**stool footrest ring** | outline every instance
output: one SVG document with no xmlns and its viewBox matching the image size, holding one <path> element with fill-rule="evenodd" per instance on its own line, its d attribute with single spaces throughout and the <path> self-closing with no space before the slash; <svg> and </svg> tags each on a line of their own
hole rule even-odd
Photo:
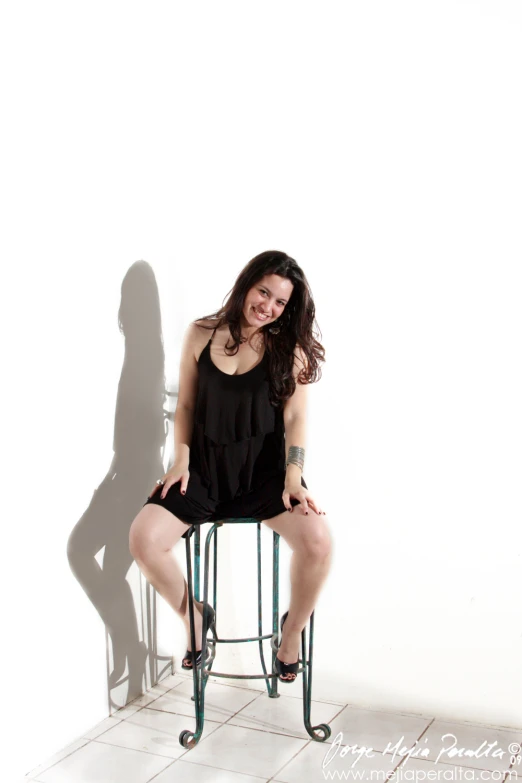
<svg viewBox="0 0 522 783">
<path fill-rule="evenodd" d="M 225 639 L 221 638 L 214 640 L 218 643 L 238 643 L 254 641 L 258 641 L 266 639 L 272 639 L 274 634 L 266 634 L 266 635 L 244 638 L 239 638 Z"/>
<path fill-rule="evenodd" d="M 216 677 L 238 679 L 260 679 L 275 678 L 280 677 L 278 673 L 269 674 L 251 675 L 243 675 L 223 673 L 219 673 L 212 671 L 208 672 L 209 677 L 215 676 Z M 297 673 L 302 673 L 304 669 L 302 666 Z"/>
</svg>

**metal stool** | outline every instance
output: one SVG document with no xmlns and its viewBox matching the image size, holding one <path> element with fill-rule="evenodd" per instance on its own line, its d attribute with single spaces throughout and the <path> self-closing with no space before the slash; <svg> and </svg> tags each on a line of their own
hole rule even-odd
<svg viewBox="0 0 522 783">
<path fill-rule="evenodd" d="M 211 540 L 214 535 L 213 594 L 217 628 L 217 529 L 224 524 L 257 524 L 258 606 L 258 636 L 247 638 L 227 639 L 217 638 L 207 639 L 207 619 L 203 616 L 203 644 L 200 664 L 195 666 L 196 648 L 194 621 L 194 593 L 192 575 L 192 563 L 190 539 L 195 532 L 194 568 L 195 598 L 200 601 L 200 525 L 192 525 L 182 537 L 186 539 L 187 577 L 189 596 L 189 611 L 191 635 L 192 659 L 196 721 L 196 731 L 184 730 L 180 733 L 179 740 L 183 747 L 190 749 L 196 746 L 202 735 L 204 720 L 204 696 L 206 684 L 216 655 L 216 644 L 251 642 L 258 642 L 263 674 L 243 675 L 229 673 L 211 672 L 214 677 L 241 679 L 265 679 L 269 698 L 279 698 L 277 674 L 272 673 L 277 650 L 279 613 L 279 534 L 273 531 L 273 588 L 272 633 L 262 635 L 261 553 L 261 522 L 253 518 L 227 518 L 213 524 L 206 537 L 205 546 L 205 563 L 203 601 L 208 604 L 210 548 Z M 302 632 L 302 652 L 298 662 L 303 665 L 297 671 L 303 675 L 303 702 L 304 724 L 309 735 L 316 741 L 323 742 L 331 736 L 330 726 L 324 723 L 312 727 L 310 718 L 311 706 L 313 644 L 314 611 L 309 619 L 310 637 L 307 659 L 306 654 L 306 626 Z M 262 639 L 271 639 L 272 659 L 271 673 L 267 673 L 262 644 Z"/>
</svg>

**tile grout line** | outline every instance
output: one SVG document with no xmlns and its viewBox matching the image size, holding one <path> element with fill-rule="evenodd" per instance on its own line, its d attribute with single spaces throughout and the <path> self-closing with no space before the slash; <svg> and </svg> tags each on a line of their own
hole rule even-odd
<svg viewBox="0 0 522 783">
<path fill-rule="evenodd" d="M 120 745 L 114 742 L 110 743 L 96 740 L 91 740 L 106 747 L 117 747 L 124 750 L 129 750 L 132 752 L 138 752 L 146 755 L 164 759 L 169 760 L 173 762 L 177 761 L 181 757 L 174 758 L 147 750 L 144 750 L 140 748 L 130 748 L 125 745 Z"/>
<path fill-rule="evenodd" d="M 270 783 L 270 781 L 273 781 L 276 776 L 282 772 L 286 767 L 296 759 L 298 755 L 307 749 L 311 742 L 313 742 L 312 738 L 309 738 L 309 741 L 293 755 L 290 759 L 269 778 L 266 783 Z"/>
<path fill-rule="evenodd" d="M 290 763 L 314 741 L 310 736 L 308 742 L 300 749 L 295 753 L 293 757 L 274 773 L 274 775 L 266 782 L 269 783 L 275 779 L 277 775 L 281 773 Z M 348 705 L 344 705 L 330 720 L 329 722 L 333 722 L 341 713 Z M 325 748 L 330 747 L 331 743 L 324 741 L 322 744 Z"/>
<path fill-rule="evenodd" d="M 76 742 L 85 741 L 84 744 L 69 753 L 61 758 L 57 761 L 41 770 L 37 775 L 39 775 L 51 769 L 65 759 L 72 755 L 79 750 L 83 748 L 88 744 L 94 741 L 105 734 L 108 731 L 115 727 L 113 725 L 102 732 L 95 738 L 89 738 L 82 735 L 75 740 L 68 744 L 73 744 Z M 121 710 L 116 711 L 114 714 L 106 716 L 101 722 L 105 721 L 109 718 L 113 718 L 119 721 L 117 723 L 122 723 L 133 715 L 140 711 L 144 707 L 138 707 L 138 709 L 130 715 L 125 718 L 116 718 L 117 713 Z M 139 696 L 119 709 L 123 710 L 132 705 L 146 694 L 142 694 Z M 180 682 L 165 691 L 164 695 L 175 688 L 182 684 L 182 682 Z M 45 764 L 45 760 L 40 764 L 36 765 L 36 767 L 40 767 Z M 33 778 L 28 778 L 28 783 L 35 779 Z M 59 754 L 62 751 L 58 750 L 55 755 Z M 160 681 L 151 687 L 156 687 Z M 101 744 L 108 745 L 111 743 L 101 743 Z M 27 774 L 28 775 L 32 774 L 30 770 Z M 150 704 L 157 700 L 153 699 L 154 700 L 148 704 Z M 159 755 L 157 754 L 151 754 L 154 755 Z M 156 697 L 160 698 L 161 696 Z"/>
<path fill-rule="evenodd" d="M 241 728 L 261 732 L 270 735 L 280 736 L 305 741 L 305 744 L 286 762 L 270 778 L 266 779 L 267 783 L 272 780 L 298 755 L 307 748 L 310 743 L 315 741 L 310 737 L 305 738 L 291 734 L 272 731 L 262 728 L 237 726 L 233 724 L 229 724 L 229 721 L 258 698 L 264 694 L 260 693 L 259 695 L 227 719 L 220 726 L 229 725 L 233 728 Z M 202 736 L 198 742 L 198 745 L 217 731 L 220 727 L 218 727 L 205 737 Z M 232 770 L 205 764 L 200 765 L 230 772 Z M 187 749 L 188 750 L 177 759 L 182 761 L 191 749 Z M 332 722 L 346 707 L 342 707 L 333 717 Z M 323 746 L 328 747 L 330 743 L 323 742 Z"/>
<path fill-rule="evenodd" d="M 152 688 L 158 687 L 169 677 L 179 677 L 181 681 L 167 688 L 146 704 L 138 706 L 134 703 L 146 695 L 147 691 L 142 694 L 112 714 L 103 719 L 112 718 L 118 721 L 116 725 L 124 722 L 139 712 L 144 709 L 150 709 L 154 711 L 167 713 L 170 711 L 164 710 L 159 710 L 153 706 L 156 701 L 181 686 L 186 682 L 193 682 L 193 678 L 189 676 L 185 676 L 173 671 L 171 674 L 156 683 Z M 208 720 L 219 724 L 206 736 L 210 736 L 222 726 L 230 725 L 236 728 L 247 728 L 270 735 L 283 736 L 303 740 L 303 738 L 295 735 L 271 730 L 264 728 L 235 726 L 229 722 L 243 710 L 252 704 L 262 696 L 266 694 L 265 690 L 261 691 L 245 688 L 240 685 L 210 681 L 213 684 L 236 688 L 244 691 L 248 690 L 255 694 L 252 699 L 231 715 L 223 722 Z M 342 705 L 338 702 L 333 702 L 317 699 L 312 701 L 323 704 L 327 704 L 340 707 L 339 711 L 331 719 L 331 721 L 335 720 L 341 713 L 344 709 L 359 709 L 375 713 L 417 718 L 420 719 L 426 719 L 429 717 L 419 713 L 407 713 L 395 712 L 388 710 L 375 709 L 353 705 L 349 703 Z M 96 741 L 106 746 L 114 745 L 114 743 L 109 743 L 100 739 L 106 733 L 115 727 L 111 726 L 94 738 L 88 738 L 83 735 L 73 742 L 78 742 L 83 741 L 82 745 L 61 758 L 57 761 L 41 770 L 38 775 L 48 771 L 58 764 L 78 751 L 84 748 L 89 744 Z M 456 722 L 464 726 L 485 728 L 497 731 L 517 732 L 518 730 L 508 726 L 500 726 L 470 721 L 463 721 L 461 720 Z M 272 776 L 267 780 L 271 781 L 298 755 L 314 740 L 310 737 L 304 746 Z M 452 719 L 431 717 L 431 721 L 420 734 L 417 741 L 425 734 L 435 721 L 456 723 Z M 118 718 L 118 713 L 133 705 L 137 708 L 132 713 L 126 717 Z M 165 759 L 171 758 L 159 754 L 137 749 L 133 749 L 143 753 Z M 180 760 L 184 759 L 191 749 L 187 749 L 180 756 L 172 760 L 172 764 Z M 514 768 L 514 761 L 510 765 L 503 778 L 503 783 L 505 782 L 512 768 Z M 291 694 L 279 694 L 300 700 L 303 696 L 294 696 Z M 210 768 L 223 769 L 226 771 L 231 771 L 224 768 L 207 765 L 202 765 Z M 395 770 L 403 763 L 405 759 L 401 759 Z M 169 714 L 181 716 L 181 713 L 174 712 Z M 27 778 L 29 783 L 37 778 Z M 125 746 L 116 746 L 121 748 L 130 749 Z M 202 736 L 200 742 L 207 738 Z M 325 747 L 332 743 L 324 743 Z M 473 766 L 468 769 L 478 769 Z M 164 770 L 171 766 L 170 763 Z M 28 771 L 27 775 L 32 774 Z M 184 714 L 183 717 L 189 717 Z"/>
<path fill-rule="evenodd" d="M 184 762 L 187 763 L 191 763 L 195 767 L 199 766 L 204 767 L 208 769 L 216 770 L 228 772 L 237 775 L 245 775 L 253 778 L 263 782 L 264 783 L 268 783 L 269 780 L 272 780 L 258 775 L 250 775 L 250 773 L 246 773 L 238 772 L 234 770 L 227 768 L 220 767 L 203 762 L 197 761 L 199 762 Z M 154 777 L 143 783 L 150 783 L 156 777 L 164 772 L 166 770 L 162 770 L 161 772 L 155 774 Z M 182 756 L 180 758 L 173 760 L 173 764 L 174 764 L 182 760 Z M 165 768 L 166 769 L 170 768 L 172 764 Z"/>
<path fill-rule="evenodd" d="M 38 776 L 51 769 L 55 766 L 87 745 L 93 741 L 84 737 L 82 737 L 77 740 L 73 741 L 73 743 L 85 739 L 85 743 L 80 748 L 76 748 L 72 751 L 66 755 L 61 758 L 57 761 L 41 770 L 37 775 Z M 34 778 L 29 778 L 27 783 L 31 783 Z M 36 766 L 42 766 L 45 764 L 45 760 L 42 764 Z M 52 754 L 55 755 L 59 754 L 62 751 L 57 751 L 57 754 Z M 32 774 L 29 771 L 28 775 Z"/>
<path fill-rule="evenodd" d="M 231 724 L 227 722 L 237 715 L 241 710 L 250 705 L 264 693 L 260 693 L 249 702 L 232 715 L 224 722 L 219 725 L 231 725 L 235 728 L 250 728 L 254 731 L 263 732 L 267 734 L 274 734 L 278 736 L 290 737 L 293 739 L 304 739 L 301 737 L 297 737 L 293 735 L 270 731 L 266 729 L 259 729 L 251 727 L 242 727 Z M 274 780 L 290 763 L 314 741 L 312 738 L 309 738 L 305 745 L 301 748 L 280 768 L 269 778 L 264 780 L 268 783 Z M 48 771 L 61 762 L 78 751 L 82 749 L 92 742 L 97 742 L 99 738 L 89 739 L 82 737 L 80 739 L 85 739 L 85 743 L 81 747 L 74 750 L 48 767 L 42 770 L 38 775 Z M 164 759 L 169 759 L 170 757 L 148 751 L 135 748 L 130 748 L 112 743 L 104 742 L 100 740 L 99 743 L 108 746 L 115 746 L 127 750 L 134 750 L 138 752 Z M 150 783 L 159 775 L 165 771 L 178 761 L 184 759 L 191 749 L 185 749 L 187 750 L 178 757 L 172 760 L 171 763 L 166 766 L 145 783 Z M 416 741 L 422 738 L 437 719 L 433 717 L 430 722 L 424 729 L 417 738 Z M 198 762 L 197 765 L 206 767 L 212 769 L 218 769 L 222 771 L 231 772 L 232 770 Z M 510 770 L 514 766 L 514 762 L 512 762 L 502 778 L 502 783 L 505 783 Z M 403 757 L 394 768 L 394 773 L 404 762 L 406 757 Z M 205 737 L 201 737 L 200 742 L 207 738 L 221 727 L 218 726 Z M 348 705 L 345 705 L 331 720 L 335 720 Z M 38 783 L 37 778 L 28 778 L 27 783 Z M 472 769 L 480 772 L 481 768 L 471 767 L 465 767 L 465 769 Z M 469 724 L 459 721 L 460 725 L 469 725 L 473 726 L 479 724 Z M 148 704 L 140 708 L 135 712 L 138 712 L 148 707 Z M 157 712 L 167 712 L 163 710 L 154 710 Z M 332 743 L 323 743 L 325 747 Z M 180 713 L 169 713 L 180 716 Z M 118 722 L 120 723 L 124 722 L 125 718 Z M 261 780 L 262 776 L 251 776 L 257 777 Z M 383 756 L 382 751 L 377 751 Z M 488 728 L 496 728 L 489 725 Z M 174 686 L 171 690 L 179 686 Z M 103 736 L 104 732 L 98 736 Z M 389 713 L 392 714 L 400 714 L 398 713 Z M 482 770 L 483 771 L 492 771 L 490 770 Z M 184 715 L 181 717 L 189 717 Z M 133 717 L 131 715 L 127 717 Z"/>
</svg>

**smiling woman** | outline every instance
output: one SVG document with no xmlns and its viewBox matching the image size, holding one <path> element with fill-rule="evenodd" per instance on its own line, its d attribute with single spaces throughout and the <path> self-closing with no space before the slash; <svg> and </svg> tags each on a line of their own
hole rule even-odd
<svg viewBox="0 0 522 783">
<path fill-rule="evenodd" d="M 321 378 L 319 363 L 324 361 L 325 354 L 323 346 L 315 338 L 315 307 L 310 287 L 302 270 L 293 259 L 279 251 L 267 251 L 253 258 L 240 273 L 225 305 L 219 310 L 196 321 L 203 329 L 228 328 L 229 332 L 226 339 L 219 341 L 212 356 L 224 356 L 218 366 L 231 374 L 249 364 L 242 361 L 242 356 L 250 350 L 259 351 L 264 347 L 268 352 L 271 403 L 282 408 L 295 391 L 297 382 L 303 384 L 314 383 Z M 225 361 L 234 358 L 236 362 Z M 295 365 L 297 358 L 298 372 Z"/>
<path fill-rule="evenodd" d="M 319 362 L 324 360 L 324 350 L 314 335 L 315 308 L 308 282 L 296 261 L 280 251 L 268 251 L 253 258 L 240 273 L 224 308 L 190 324 L 185 337 L 181 360 L 178 402 L 175 415 L 175 458 L 173 466 L 153 490 L 132 525 L 130 541 L 132 554 L 149 580 L 183 618 L 189 631 L 186 582 L 170 551 L 188 526 L 230 517 L 255 518 L 282 535 L 293 551 L 291 605 L 285 617 L 281 648 L 275 662 L 281 681 L 294 680 L 300 633 L 308 621 L 329 568 L 331 542 L 324 513 L 313 498 L 302 475 L 304 463 L 306 386 L 320 377 Z M 295 509 L 303 516 L 298 527 L 292 523 Z M 197 613 L 196 633 L 201 634 L 202 615 Z M 182 666 L 191 669 L 190 649 Z"/>
</svg>

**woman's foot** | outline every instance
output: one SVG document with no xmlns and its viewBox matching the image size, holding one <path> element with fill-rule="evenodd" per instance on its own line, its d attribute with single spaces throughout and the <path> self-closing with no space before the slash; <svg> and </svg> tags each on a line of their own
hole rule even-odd
<svg viewBox="0 0 522 783">
<path fill-rule="evenodd" d="M 301 632 L 291 630 L 286 621 L 283 623 L 281 643 L 277 653 L 276 658 L 283 663 L 287 664 L 297 664 L 299 657 L 299 652 Z M 294 681 L 297 677 L 297 673 L 287 673 L 285 674 L 280 674 L 279 679 L 290 682 Z"/>
<path fill-rule="evenodd" d="M 194 621 L 196 645 L 196 657 L 201 653 L 202 645 L 202 632 L 203 618 L 202 614 L 203 610 L 203 602 L 194 599 Z M 192 655 L 186 655 L 182 660 L 182 668 L 188 669 L 192 669 Z M 190 620 L 188 618 L 185 624 L 186 626 L 188 642 L 187 653 L 192 650 L 191 645 Z"/>
</svg>

